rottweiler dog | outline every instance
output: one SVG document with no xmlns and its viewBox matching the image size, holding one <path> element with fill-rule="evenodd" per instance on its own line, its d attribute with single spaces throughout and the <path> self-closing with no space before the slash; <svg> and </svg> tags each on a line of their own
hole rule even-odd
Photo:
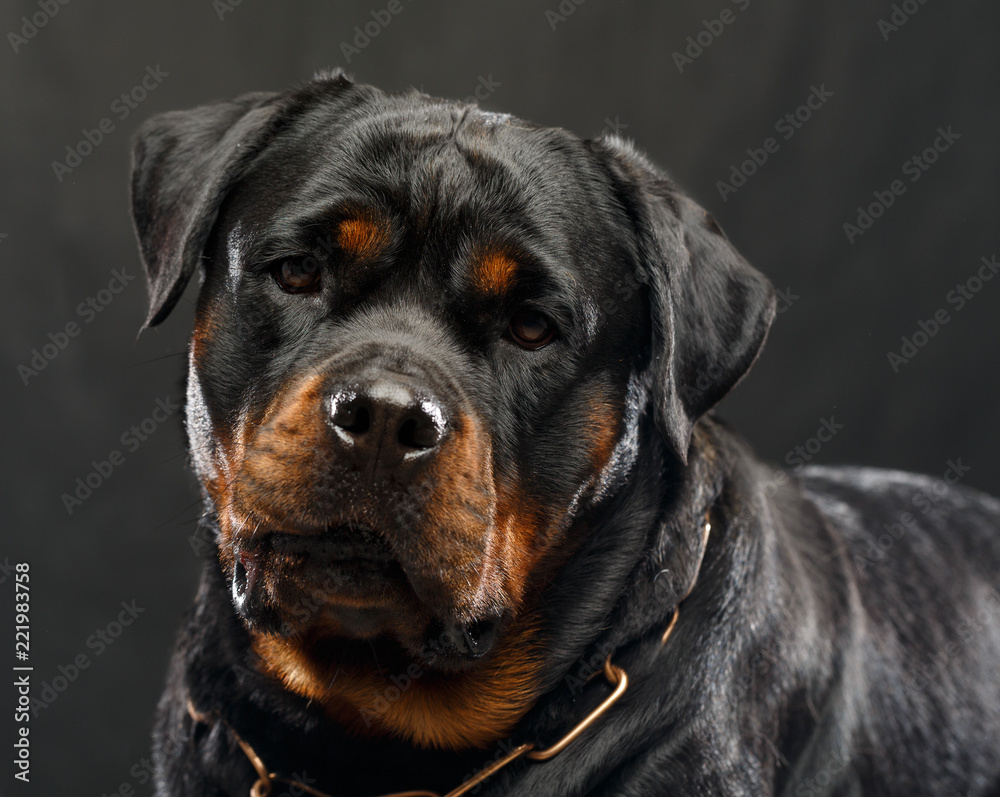
<svg viewBox="0 0 1000 797">
<path fill-rule="evenodd" d="M 737 435 L 708 412 L 749 371 L 776 313 L 773 286 L 738 254 L 713 219 L 627 143 L 612 135 L 593 140 L 412 91 L 389 94 L 332 71 L 285 93 L 259 93 L 149 120 L 136 135 L 132 189 L 133 215 L 151 290 L 150 326 L 164 321 L 196 271 L 201 279 L 187 378 L 186 429 L 212 540 L 197 597 L 177 644 L 155 726 L 156 794 L 174 797 L 268 794 L 695 795 L 999 795 L 1000 776 L 1000 502 L 942 479 L 864 468 L 809 467 L 787 474 L 759 462 Z"/>
</svg>

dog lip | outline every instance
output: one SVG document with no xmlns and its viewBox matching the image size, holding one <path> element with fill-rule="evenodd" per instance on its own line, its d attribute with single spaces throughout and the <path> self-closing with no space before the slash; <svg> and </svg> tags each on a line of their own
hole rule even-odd
<svg viewBox="0 0 1000 797">
<path fill-rule="evenodd" d="M 395 605 L 407 579 L 402 567 L 376 533 L 369 528 L 348 524 L 337 524 L 321 531 L 257 529 L 250 539 L 235 543 L 231 590 L 233 603 L 239 614 L 255 628 L 280 628 L 271 619 L 271 614 L 288 618 L 286 609 L 308 595 L 312 601 L 318 594 L 327 612 L 339 605 L 377 608 L 389 602 Z"/>
<path fill-rule="evenodd" d="M 297 561 L 311 561 L 342 565 L 350 563 L 389 566 L 397 561 L 391 550 L 381 536 L 369 527 L 355 524 L 334 524 L 322 530 L 297 531 L 279 530 L 257 531 L 255 548 L 263 553 L 283 558 L 287 564 L 293 564 Z"/>
<path fill-rule="evenodd" d="M 256 556 L 246 551 L 242 551 L 237 555 L 235 581 L 235 585 L 243 597 L 254 592 L 259 574 L 259 565 Z"/>
<path fill-rule="evenodd" d="M 259 628 L 272 628 L 275 624 L 275 618 L 268 606 L 261 587 L 261 559 L 256 553 L 245 550 L 237 550 L 235 558 L 231 587 L 233 605 L 239 615 L 246 621 Z"/>
</svg>

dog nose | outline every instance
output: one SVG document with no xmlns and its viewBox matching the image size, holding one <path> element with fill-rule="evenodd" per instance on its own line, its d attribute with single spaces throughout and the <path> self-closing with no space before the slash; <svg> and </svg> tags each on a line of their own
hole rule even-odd
<svg viewBox="0 0 1000 797">
<path fill-rule="evenodd" d="M 332 429 L 340 447 L 352 453 L 358 466 L 374 475 L 398 474 L 431 458 L 445 437 L 447 430 L 447 418 L 441 402 L 429 391 L 401 378 L 380 377 L 341 386 L 332 392 L 329 407 Z"/>
</svg>

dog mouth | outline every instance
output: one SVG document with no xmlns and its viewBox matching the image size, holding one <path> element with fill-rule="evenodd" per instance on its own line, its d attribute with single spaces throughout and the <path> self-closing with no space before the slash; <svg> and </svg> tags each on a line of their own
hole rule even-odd
<svg viewBox="0 0 1000 797">
<path fill-rule="evenodd" d="M 369 527 L 340 523 L 321 532 L 257 531 L 250 539 L 236 543 L 233 548 L 232 597 L 236 610 L 245 621 L 261 630 L 281 631 L 273 626 L 276 613 L 290 614 L 304 620 L 311 604 L 375 605 L 405 578 L 401 566 L 378 535 Z"/>
<path fill-rule="evenodd" d="M 425 608 L 416 593 L 405 570 L 381 535 L 370 527 L 354 524 L 335 524 L 322 531 L 301 532 L 281 530 L 257 531 L 251 538 L 234 543 L 231 582 L 232 604 L 251 631 L 293 639 L 319 630 L 350 639 L 370 639 L 385 633 L 405 639 L 405 646 L 425 659 L 435 659 L 440 663 L 448 659 L 476 660 L 492 650 L 499 625 L 499 617 L 463 619 L 437 616 Z"/>
</svg>

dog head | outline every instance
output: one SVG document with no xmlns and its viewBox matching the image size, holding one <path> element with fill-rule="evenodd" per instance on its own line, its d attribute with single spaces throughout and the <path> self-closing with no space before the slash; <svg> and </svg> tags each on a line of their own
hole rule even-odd
<svg viewBox="0 0 1000 797">
<path fill-rule="evenodd" d="M 445 727 L 410 706 L 401 718 L 385 711 L 375 723 L 422 743 L 458 747 L 496 739 L 537 695 L 531 690 L 544 663 L 544 632 L 533 612 L 545 585 L 588 533 L 587 512 L 622 489 L 638 454 L 642 421 L 650 414 L 678 468 L 685 462 L 694 423 L 741 379 L 762 345 L 775 309 L 770 285 L 738 255 L 710 217 L 617 138 L 594 141 L 416 93 L 388 94 L 333 73 L 286 94 L 256 94 L 150 120 L 136 136 L 132 208 L 151 291 L 150 326 L 164 320 L 196 271 L 202 278 L 190 351 L 186 424 L 195 468 L 219 521 L 219 561 L 264 668 L 296 692 L 324 701 L 347 722 L 363 717 L 373 645 L 388 659 L 419 664 L 424 704 L 463 699 L 462 683 L 514 705 Z M 501 672 L 502 685 L 484 686 L 485 671 Z M 334 670 L 346 672 L 335 690 L 328 685 Z"/>
</svg>

